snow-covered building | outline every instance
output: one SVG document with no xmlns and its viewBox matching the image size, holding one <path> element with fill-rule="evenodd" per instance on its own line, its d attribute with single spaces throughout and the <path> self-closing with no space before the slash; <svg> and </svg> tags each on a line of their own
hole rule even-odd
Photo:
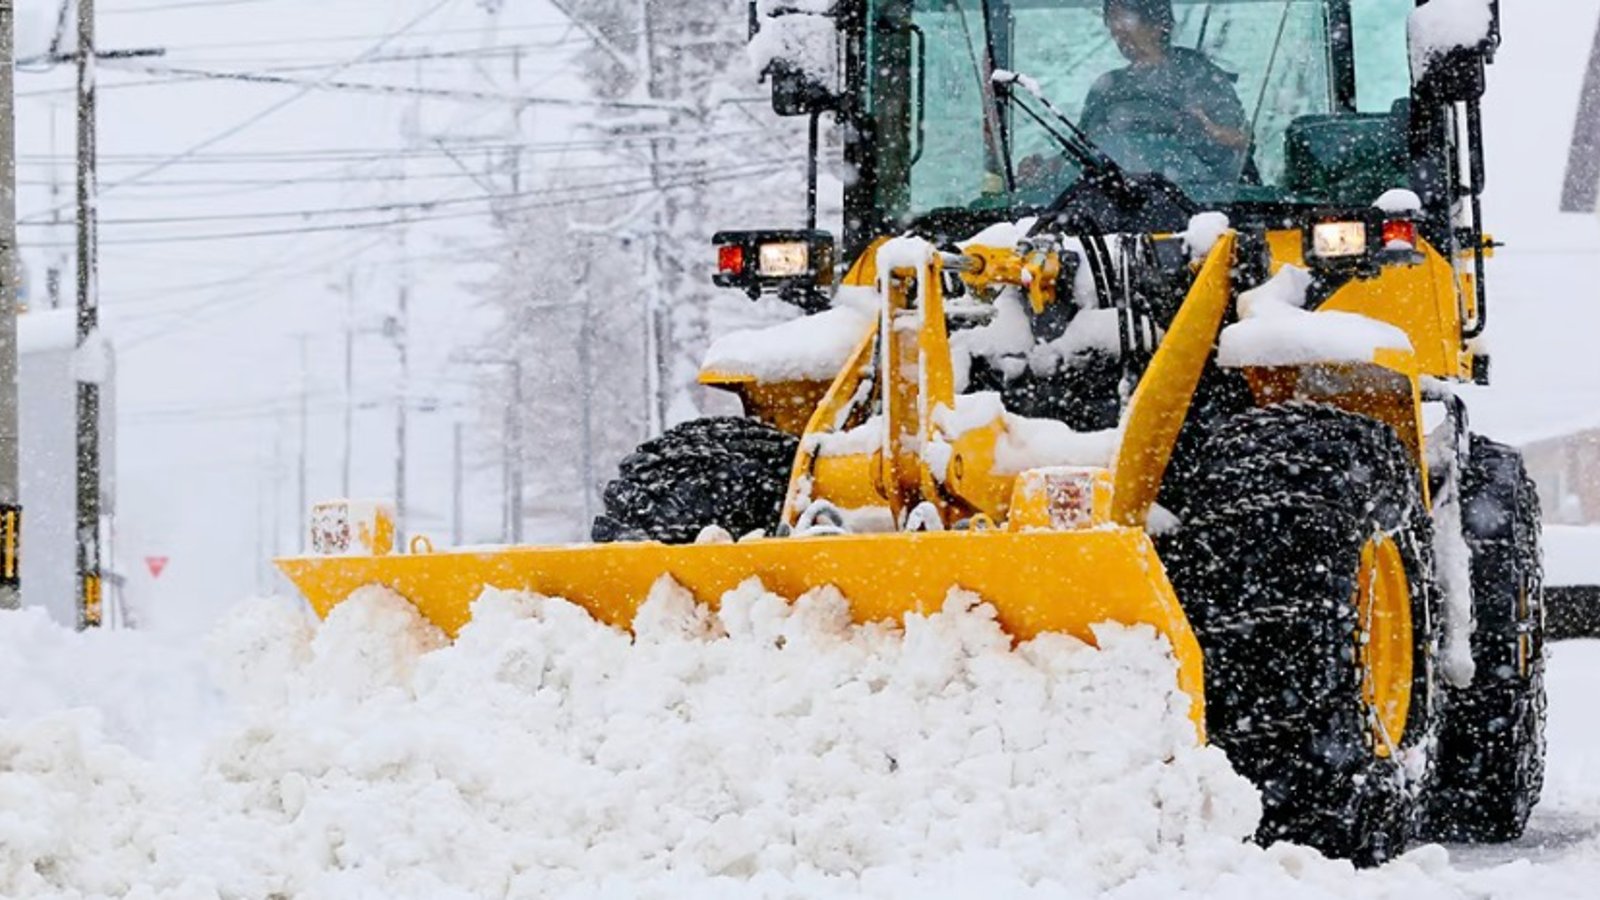
<svg viewBox="0 0 1600 900">
<path fill-rule="evenodd" d="M 1530 473 L 1537 485 L 1546 523 L 1554 525 L 1600 525 L 1600 422 L 1592 426 L 1525 442 L 1522 447 Z"/>
<path fill-rule="evenodd" d="M 1547 629 L 1553 638 L 1600 636 L 1600 421 L 1591 426 L 1524 440 L 1522 447 L 1530 475 L 1537 485 L 1544 519 L 1544 578 L 1547 589 Z"/>
</svg>

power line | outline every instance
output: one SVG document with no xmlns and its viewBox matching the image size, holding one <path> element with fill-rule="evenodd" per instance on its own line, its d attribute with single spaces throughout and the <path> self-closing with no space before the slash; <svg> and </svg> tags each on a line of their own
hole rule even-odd
<svg viewBox="0 0 1600 900">
<path fill-rule="evenodd" d="M 668 101 L 618 100 L 599 98 L 517 95 L 484 91 L 334 80 L 328 76 L 315 81 L 259 72 L 223 71 L 166 66 L 132 65 L 118 64 L 117 68 L 153 75 L 169 75 L 206 80 L 216 80 L 263 84 L 295 86 L 304 89 L 294 94 L 297 99 L 312 90 L 343 91 L 405 97 L 419 97 L 465 101 L 580 108 L 605 108 L 643 110 L 682 110 L 681 104 Z M 339 70 L 349 68 L 351 64 L 344 64 Z"/>
<path fill-rule="evenodd" d="M 232 296 L 221 302 L 204 301 L 174 310 L 165 310 L 136 317 L 135 320 L 163 317 L 183 316 L 178 325 L 150 332 L 119 342 L 119 348 L 126 353 L 154 341 L 190 330 L 205 323 L 218 314 L 253 302 L 268 285 L 260 285 L 256 293 L 245 293 Z M 324 263 L 329 266 L 360 258 L 363 254 L 388 241 L 387 235 L 379 237 L 353 250 L 341 245 L 337 254 Z M 272 271 L 281 258 L 293 252 L 294 244 L 283 252 L 257 267 L 251 274 L 261 275 Z M 276 279 L 269 284 L 279 284 Z"/>
<path fill-rule="evenodd" d="M 317 184 L 392 183 L 401 179 L 398 172 L 352 173 L 351 166 L 392 161 L 396 155 L 373 153 L 360 156 L 314 155 L 285 156 L 280 153 L 275 155 L 247 154 L 224 158 L 197 158 L 187 162 L 234 166 L 254 165 L 264 162 L 283 164 L 317 163 L 348 160 L 321 173 L 277 178 L 224 177 L 157 180 L 129 186 L 138 189 L 167 192 L 163 199 L 198 199 L 252 193 Z M 535 155 L 583 149 L 623 149 L 634 144 L 633 140 L 621 139 L 613 147 L 611 141 L 534 143 L 517 148 Z M 464 179 L 478 181 L 480 176 L 478 172 L 452 171 L 415 173 L 411 180 L 455 183 Z M 563 165 L 561 172 L 610 171 L 618 168 L 614 161 Z M 304 214 L 315 215 L 323 211 L 313 210 L 242 214 L 238 218 L 286 218 Z M 512 145 L 473 145 L 470 153 L 505 153 Z M 709 157 L 675 160 L 669 166 L 681 168 L 698 166 L 713 159 Z M 720 138 L 729 139 L 750 135 L 766 136 L 765 130 L 726 132 Z M 214 187 L 231 190 L 173 192 L 172 187 Z M 52 180 L 24 179 L 20 183 L 32 186 L 52 186 L 57 182 Z M 135 156 L 118 164 L 129 164 L 149 160 L 150 156 Z M 43 160 L 57 157 L 31 157 L 28 165 L 48 165 Z M 33 220 L 22 223 L 34 227 L 57 223 Z M 440 147 L 453 160 L 459 158 L 444 147 Z M 612 181 L 596 187 L 612 186 L 620 182 Z M 439 157 L 429 154 L 420 158 L 434 159 Z"/>
<path fill-rule="evenodd" d="M 590 194 L 497 210 L 408 217 L 405 222 L 420 223 L 475 218 L 490 213 L 501 215 L 578 205 L 606 200 L 628 198 L 676 188 L 724 182 L 783 171 L 792 161 L 775 164 L 767 161 L 758 166 L 731 172 L 727 175 L 686 178 L 655 185 L 648 184 L 636 189 Z M 125 238 L 101 241 L 101 245 L 115 245 L 195 243 L 292 235 L 364 230 L 393 227 L 402 223 L 402 219 L 396 218 L 369 222 L 353 222 L 291 228 Z M 36 247 L 65 246 L 57 241 L 32 244 Z"/>
<path fill-rule="evenodd" d="M 383 65 L 398 62 L 412 62 L 470 60 L 524 54 L 530 51 L 553 49 L 554 44 L 525 44 L 501 44 L 440 50 L 433 49 L 376 56 L 359 62 L 360 66 Z M 342 59 L 316 59 L 303 56 L 243 57 L 236 55 L 213 57 L 189 57 L 180 61 L 188 65 L 211 60 L 220 60 L 236 66 L 243 62 L 261 63 L 259 71 L 273 72 L 308 71 L 332 67 L 341 63 Z M 587 41 L 573 41 L 574 45 Z"/>
<path fill-rule="evenodd" d="M 266 289 L 281 283 L 283 272 L 274 258 L 236 280 L 241 283 L 258 283 L 257 290 L 234 295 L 222 302 L 203 301 L 181 308 L 155 311 L 138 315 L 133 319 L 180 318 L 174 326 L 155 330 L 123 341 L 119 344 L 125 352 L 130 352 L 151 342 L 190 330 L 207 322 L 223 312 L 258 300 Z M 496 252 L 500 252 L 514 242 L 500 241 L 491 246 L 461 247 L 449 253 L 433 254 L 438 258 L 448 258 L 469 263 L 487 263 Z M 769 171 L 737 172 L 693 181 L 663 183 L 659 189 L 668 190 L 689 183 L 702 184 L 764 175 L 784 169 L 780 167 Z M 552 203 L 533 204 L 516 208 L 508 212 L 525 212 L 533 209 L 617 199 L 624 194 L 615 193 L 608 195 L 599 194 Z M 356 259 L 388 241 L 388 236 L 381 235 L 351 252 L 343 253 L 345 259 Z M 411 222 L 466 218 L 470 216 L 458 214 L 429 217 L 410 217 Z M 120 241 L 112 243 L 183 243 L 190 239 L 169 237 L 156 241 Z M 286 230 L 287 234 L 302 235 L 334 229 L 305 228 Z M 645 189 L 627 192 L 627 197 L 654 192 L 659 188 L 653 186 Z M 330 261 L 311 266 L 312 270 L 325 269 L 338 263 Z M 370 227 L 391 227 L 397 222 L 376 223 Z M 277 255 L 280 259 L 293 252 L 291 248 Z M 204 286 L 192 286 L 199 291 Z"/>
<path fill-rule="evenodd" d="M 462 151 L 508 152 L 518 150 L 532 154 L 566 153 L 575 150 L 595 149 L 602 150 L 648 145 L 651 141 L 682 137 L 707 137 L 704 132 L 680 131 L 664 129 L 637 134 L 580 140 L 570 138 L 557 141 L 457 141 L 447 147 L 435 146 L 409 149 L 377 147 L 342 148 L 321 148 L 198 154 L 184 161 L 184 165 L 250 166 L 334 162 L 388 161 L 402 158 L 415 159 L 444 158 Z M 165 154 L 139 153 L 106 154 L 100 160 L 103 165 L 135 166 L 168 158 Z M 48 165 L 71 161 L 71 155 L 34 153 L 21 155 L 22 164 Z M 741 131 L 722 132 L 715 136 L 722 139 L 768 133 L 760 128 Z"/>
<path fill-rule="evenodd" d="M 386 203 L 347 207 L 180 216 L 140 217 L 117 219 L 103 219 L 98 223 L 102 226 L 142 226 L 168 224 L 186 224 L 216 222 L 314 218 L 326 216 L 397 212 L 408 209 L 425 210 L 468 203 L 479 203 L 537 195 L 537 191 L 517 194 L 488 195 L 437 200 Z M 23 221 L 20 225 L 31 227 L 56 227 L 57 223 L 33 221 Z"/>
<path fill-rule="evenodd" d="M 193 421 L 246 421 L 268 419 L 297 414 L 299 410 L 297 394 L 293 399 L 273 401 L 274 405 L 240 408 L 228 405 L 150 412 L 124 413 L 118 417 L 118 424 L 169 424 Z M 408 410 L 414 412 L 433 412 L 469 409 L 471 405 L 460 400 L 448 401 L 432 395 L 414 395 L 405 399 Z M 393 408 L 394 402 L 393 395 L 357 401 L 354 408 L 364 411 Z M 318 417 L 344 413 L 344 405 L 341 398 L 337 403 L 311 405 L 306 408 L 307 415 Z"/>
<path fill-rule="evenodd" d="M 188 65 L 175 67 L 170 75 L 139 80 L 109 82 L 99 85 L 99 90 L 120 90 L 147 87 L 160 87 L 217 80 L 217 72 L 195 67 L 208 62 L 222 62 L 235 67 L 251 62 L 251 73 L 312 72 L 338 68 L 387 65 L 399 62 L 479 62 L 487 58 L 499 58 L 520 53 L 548 53 L 566 46 L 587 45 L 586 39 L 558 43 L 506 45 L 385 55 L 365 60 L 319 59 L 304 56 L 242 57 L 235 55 L 215 57 L 188 57 L 182 61 Z M 32 98 L 68 93 L 73 89 L 69 85 L 18 92 L 17 97 Z M 38 68 L 19 67 L 19 71 L 31 74 L 43 74 L 53 70 L 49 66 Z M 547 71 L 561 71 L 567 67 L 563 61 Z"/>
<path fill-rule="evenodd" d="M 427 210 L 464 204 L 489 203 L 522 198 L 578 193 L 599 189 L 618 189 L 626 186 L 652 183 L 652 176 L 639 176 L 589 184 L 557 185 L 535 190 L 421 201 L 395 202 L 344 207 L 179 216 L 145 217 L 100 220 L 101 227 L 133 226 L 283 219 L 301 219 L 327 216 L 398 212 L 410 209 Z M 764 158 L 746 161 L 743 166 L 783 165 L 801 162 L 801 158 Z M 39 221 L 22 221 L 20 225 L 31 227 L 57 227 L 59 223 Z M 678 163 L 685 167 L 696 166 L 706 160 L 683 160 Z M 583 168 L 614 169 L 612 165 L 597 165 Z"/>
<path fill-rule="evenodd" d="M 384 182 L 400 180 L 400 175 L 392 173 L 375 172 L 366 174 L 330 175 L 309 175 L 297 177 L 273 178 L 216 178 L 168 179 L 129 186 L 145 189 L 163 189 L 175 187 L 235 187 L 244 188 L 286 186 L 301 184 L 349 184 L 355 182 Z M 418 181 L 435 180 L 453 181 L 470 177 L 468 173 L 456 171 L 443 171 L 409 176 L 408 180 Z M 18 179 L 18 185 L 33 187 L 47 187 L 58 183 L 49 179 Z"/>
<path fill-rule="evenodd" d="M 105 16 L 141 14 L 171 10 L 194 8 L 210 9 L 246 5 L 253 5 L 265 2 L 273 2 L 273 0 L 175 0 L 165 3 L 126 7 L 114 7 L 100 11 L 98 15 Z"/>
<path fill-rule="evenodd" d="M 164 170 L 209 147 L 235 136 L 306 96 L 318 87 L 319 82 L 312 82 L 279 101 L 191 146 L 183 151 L 99 190 L 101 196 L 126 184 L 136 182 Z M 455 0 L 439 0 L 421 13 L 381 39 L 353 60 L 350 65 L 377 53 L 394 40 L 408 32 Z M 329 73 L 328 80 L 344 68 Z M 56 210 L 47 210 L 42 215 L 49 215 Z"/>
<path fill-rule="evenodd" d="M 166 44 L 170 53 L 198 50 L 225 50 L 285 46 L 299 47 L 311 45 L 370 41 L 383 36 L 377 33 L 310 36 L 286 39 L 280 38 L 233 42 L 184 44 Z M 571 26 L 564 22 L 505 26 L 445 29 L 423 32 L 420 36 L 432 38 L 463 35 L 480 36 L 491 34 L 495 36 L 556 31 L 567 32 Z M 638 33 L 636 28 L 617 32 L 631 36 Z"/>
<path fill-rule="evenodd" d="M 362 215 L 366 213 L 391 213 L 475 203 L 484 203 L 554 195 L 563 199 L 517 207 L 430 216 L 412 216 L 406 220 L 416 223 L 478 217 L 490 212 L 498 215 L 634 197 L 659 191 L 649 178 L 642 177 L 595 184 L 576 184 L 510 194 L 489 194 L 472 197 L 400 203 L 375 203 L 366 207 L 327 208 L 323 210 L 291 210 L 260 213 L 224 213 L 207 216 L 154 216 L 132 219 L 102 219 L 101 226 L 149 226 L 155 224 L 217 223 L 221 221 L 247 221 L 251 219 L 306 218 L 329 215 Z M 341 223 L 259 231 L 229 232 L 106 240 L 100 243 L 151 243 L 208 242 L 290 234 L 316 234 L 320 232 L 353 231 L 398 225 L 402 219 L 388 218 L 368 223 Z M 681 177 L 658 187 L 663 190 L 716 183 L 784 170 L 798 159 L 757 159 L 721 171 L 726 175 Z M 54 223 L 24 220 L 24 227 L 54 227 Z M 63 243 L 34 243 L 34 247 L 57 247 Z"/>
<path fill-rule="evenodd" d="M 119 315 L 121 321 L 131 321 L 180 314 L 185 310 L 165 310 L 143 311 L 135 316 L 124 316 L 123 311 L 133 307 L 145 307 L 171 301 L 186 294 L 206 292 L 269 280 L 274 284 L 281 284 L 291 276 L 307 276 L 325 272 L 330 264 L 320 259 L 299 267 L 285 268 L 274 260 L 266 265 L 255 267 L 243 273 L 205 281 L 163 285 L 146 291 L 116 293 L 117 301 L 106 305 L 108 309 Z"/>
</svg>

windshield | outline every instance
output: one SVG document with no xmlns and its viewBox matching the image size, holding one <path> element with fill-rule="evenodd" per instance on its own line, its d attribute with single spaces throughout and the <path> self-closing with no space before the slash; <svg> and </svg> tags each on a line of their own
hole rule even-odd
<svg viewBox="0 0 1600 900">
<path fill-rule="evenodd" d="M 1371 202 L 1384 188 L 1405 186 L 1404 100 L 1410 92 L 1405 27 L 1412 0 L 1119 0 L 1108 11 L 1105 0 L 874 0 L 876 30 L 869 36 L 868 99 L 880 139 L 880 207 L 893 219 L 942 210 L 1046 204 L 1081 175 L 1078 166 L 1033 119 L 995 97 L 990 77 L 996 69 L 1024 73 L 1109 156 L 1133 173 L 1157 172 L 1171 179 L 1202 205 L 1220 206 L 1243 201 L 1304 203 Z M 1349 151 L 1364 149 L 1365 166 L 1351 167 Z"/>
</svg>

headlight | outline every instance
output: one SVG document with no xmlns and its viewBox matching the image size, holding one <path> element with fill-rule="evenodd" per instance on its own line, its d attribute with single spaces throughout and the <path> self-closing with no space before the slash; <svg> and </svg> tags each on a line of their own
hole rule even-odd
<svg viewBox="0 0 1600 900">
<path fill-rule="evenodd" d="M 765 294 L 773 295 L 810 311 L 825 309 L 830 305 L 834 286 L 834 239 L 828 232 L 809 230 L 719 231 L 712 239 L 717 249 L 717 269 L 713 275 L 713 283 L 720 287 L 741 289 L 753 300 Z"/>
<path fill-rule="evenodd" d="M 1312 254 L 1323 259 L 1335 259 L 1365 256 L 1367 249 L 1367 226 L 1364 222 L 1352 221 L 1335 221 L 1315 224 L 1312 231 Z"/>
<path fill-rule="evenodd" d="M 759 261 L 758 274 L 762 277 L 782 278 L 803 276 L 810 273 L 810 248 L 806 242 L 764 243 L 759 248 Z"/>
</svg>

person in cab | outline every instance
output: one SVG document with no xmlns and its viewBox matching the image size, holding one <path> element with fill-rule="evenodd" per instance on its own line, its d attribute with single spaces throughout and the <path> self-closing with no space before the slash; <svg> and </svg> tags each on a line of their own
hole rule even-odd
<svg viewBox="0 0 1600 900">
<path fill-rule="evenodd" d="M 1130 64 L 1102 75 L 1088 91 L 1079 125 L 1103 149 L 1130 170 L 1161 173 L 1179 183 L 1235 184 L 1245 170 L 1251 145 L 1249 121 L 1231 76 L 1198 50 L 1173 45 L 1175 22 L 1172 0 L 1105 0 L 1104 20 L 1117 47 Z"/>
</svg>

